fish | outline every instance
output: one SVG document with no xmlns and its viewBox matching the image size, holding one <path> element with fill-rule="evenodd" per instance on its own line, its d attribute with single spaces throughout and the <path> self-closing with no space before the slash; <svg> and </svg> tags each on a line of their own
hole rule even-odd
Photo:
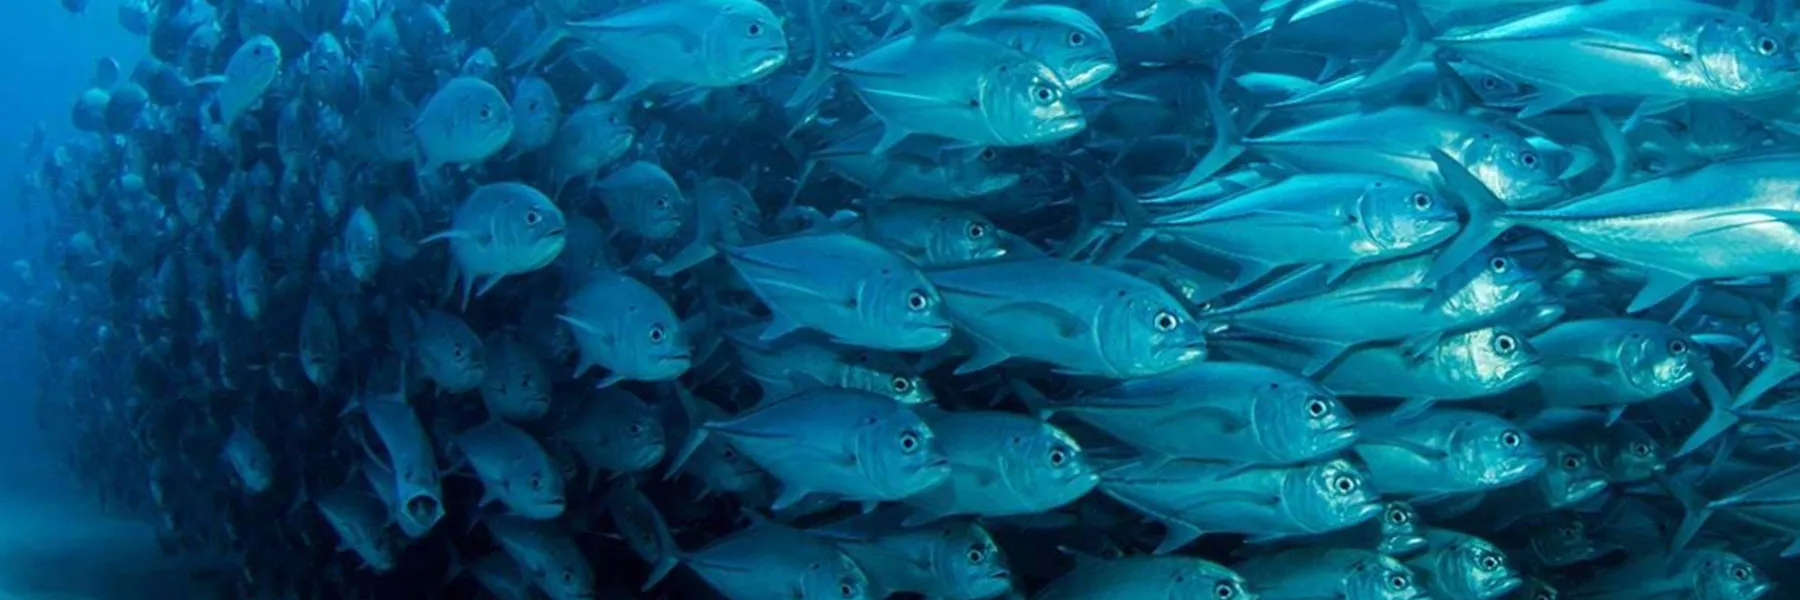
<svg viewBox="0 0 1800 600">
<path fill-rule="evenodd" d="M 1484 539 L 1459 532 L 1437 528 L 1425 528 L 1425 535 L 1430 547 L 1422 554 L 1406 560 L 1406 564 L 1417 573 L 1425 588 L 1434 597 L 1472 598 L 1485 600 L 1503 597 L 1522 585 L 1523 581 L 1505 553 Z"/>
<path fill-rule="evenodd" d="M 495 419 L 454 435 L 454 442 L 482 482 L 484 490 L 483 504 L 497 500 L 506 506 L 513 514 L 535 520 L 549 520 L 562 516 L 566 505 L 561 474 L 552 464 L 544 448 L 529 434 L 503 420 Z"/>
<path fill-rule="evenodd" d="M 1111 269 L 1059 259 L 1045 258 L 977 264 L 930 271 L 929 280 L 943 296 L 944 312 L 975 347 L 975 354 L 956 368 L 959 374 L 995 366 L 1015 357 L 1045 362 L 1066 373 L 1130 378 L 1158 375 L 1206 358 L 1206 338 L 1198 322 L 1166 291 L 1148 282 Z"/>
<path fill-rule="evenodd" d="M 945 520 L 921 526 L 906 526 L 898 511 L 879 511 L 852 517 L 810 528 L 805 532 L 834 544 L 860 566 L 868 577 L 872 598 L 901 591 L 940 597 L 977 599 L 997 597 L 1011 590 L 1010 572 L 1005 554 L 985 528 L 977 522 L 955 519 Z"/>
<path fill-rule="evenodd" d="M 875 393 L 835 388 L 817 388 L 722 419 L 700 421 L 668 470 L 676 472 L 707 438 L 718 437 L 781 482 L 781 491 L 771 508 L 779 511 L 814 493 L 829 493 L 851 501 L 886 501 L 904 499 L 940 483 L 950 476 L 952 467 L 928 423 L 907 406 Z M 686 415 L 698 415 L 690 400 L 683 400 Z"/>
<path fill-rule="evenodd" d="M 1237 564 L 1234 568 L 1246 578 L 1257 583 L 1257 592 L 1266 600 L 1295 600 L 1324 596 L 1376 600 L 1416 600 L 1430 597 L 1419 577 L 1406 563 L 1372 550 L 1312 546 L 1282 551 L 1252 558 Z"/>
<path fill-rule="evenodd" d="M 872 152 L 883 154 L 913 134 L 938 136 L 977 146 L 1024 146 L 1064 139 L 1081 132 L 1088 123 L 1058 74 L 1036 57 L 973 34 L 947 29 L 930 34 L 901 37 L 850 60 L 830 63 L 831 70 L 846 80 L 885 128 Z"/>
<path fill-rule="evenodd" d="M 566 220 L 561 210 L 539 191 L 527 185 L 507 182 L 485 185 L 475 190 L 457 209 L 451 226 L 444 231 L 427 237 L 419 242 L 447 241 L 455 264 L 455 276 L 461 283 L 461 305 L 465 311 L 472 292 L 477 297 L 484 295 L 506 277 L 528 273 L 549 265 L 566 247 Z"/>
<path fill-rule="evenodd" d="M 1393 415 L 1363 421 L 1359 427 L 1362 434 L 1353 451 L 1367 464 L 1370 482 L 1385 494 L 1401 496 L 1445 494 L 1497 489 L 1525 481 L 1543 470 L 1548 462 L 1544 451 L 1527 431 L 1497 416 L 1477 411 L 1443 409 L 1409 417 Z"/>
<path fill-rule="evenodd" d="M 590 599 L 595 597 L 595 576 L 576 543 L 550 522 L 531 520 L 515 516 L 500 516 L 483 521 L 487 528 L 503 551 L 517 563 L 539 590 L 554 600 Z"/>
<path fill-rule="evenodd" d="M 744 600 L 782 596 L 803 598 L 826 597 L 859 600 L 870 597 L 868 576 L 858 563 L 831 543 L 802 531 L 762 518 L 753 518 L 752 525 L 697 551 L 679 553 L 677 563 L 688 565 L 720 595 L 731 600 Z M 652 579 L 645 584 L 645 590 L 654 587 L 659 581 Z M 660 516 L 656 516 L 657 527 L 665 529 Z"/>
<path fill-rule="evenodd" d="M 688 86 L 702 88 L 728 87 L 753 82 L 768 76 L 787 62 L 789 50 L 782 22 L 765 4 L 748 0 L 677 0 L 633 7 L 593 19 L 564 23 L 556 35 L 570 35 L 623 73 L 624 82 L 611 98 L 626 101 L 661 86 Z"/>
<path fill-rule="evenodd" d="M 590 392 L 560 424 L 555 438 L 572 447 L 584 463 L 594 470 L 621 473 L 636 473 L 646 471 L 661 463 L 667 452 L 667 433 L 663 424 L 645 402 L 629 392 L 615 387 Z"/>
<path fill-rule="evenodd" d="M 513 135 L 509 141 L 509 157 L 515 158 L 526 153 L 536 151 L 549 145 L 559 131 L 564 117 L 560 100 L 551 84 L 539 76 L 526 76 L 519 79 L 514 85 L 509 103 L 513 108 Z"/>
<path fill-rule="evenodd" d="M 924 415 L 937 444 L 949 461 L 949 476 L 939 483 L 902 499 L 917 511 L 906 522 L 914 525 L 950 515 L 998 517 L 1051 511 L 1080 499 L 1097 486 L 1100 478 L 1075 439 L 1062 430 L 1030 416 L 998 411 L 937 412 L 926 411 Z"/>
<path fill-rule="evenodd" d="M 249 493 L 258 494 L 268 491 L 273 483 L 273 458 L 267 448 L 252 430 L 241 425 L 236 425 L 226 442 L 224 456 L 232 467 L 244 489 Z"/>
<path fill-rule="evenodd" d="M 423 538 L 443 517 L 445 512 L 436 451 L 412 407 L 404 403 L 405 397 L 404 392 L 394 397 L 369 397 L 360 403 L 370 426 L 386 450 L 387 461 L 382 461 L 370 450 L 371 459 L 388 467 L 395 477 L 393 485 L 395 504 L 398 509 L 394 519 L 407 536 L 416 539 Z"/>
<path fill-rule="evenodd" d="M 445 164 L 466 165 L 478 164 L 495 155 L 509 144 L 514 132 L 513 109 L 500 90 L 482 79 L 464 76 L 447 81 L 421 108 L 408 129 L 416 140 L 419 160 L 418 170 L 422 173 L 433 173 Z"/>
<path fill-rule="evenodd" d="M 1164 523 L 1167 531 L 1155 554 L 1175 552 L 1207 533 L 1242 533 L 1260 541 L 1335 531 L 1369 520 L 1382 511 L 1370 479 L 1359 467 L 1340 459 L 1295 466 L 1248 466 L 1183 459 L 1136 459 L 1101 467 L 1099 491 L 1149 518 Z"/>
<path fill-rule="evenodd" d="M 582 106 L 562 119 L 553 129 L 548 140 L 536 146 L 544 148 L 550 156 L 550 176 L 558 195 L 570 181 L 585 174 L 597 173 L 614 164 L 625 156 L 637 139 L 626 108 L 613 103 L 593 102 Z M 559 110 L 554 106 L 547 106 L 540 109 L 548 111 Z M 610 214 L 617 205 L 609 203 L 608 210 Z M 620 214 L 614 217 L 623 220 L 626 215 Z M 555 101 L 553 96 L 543 102 Z"/>
<path fill-rule="evenodd" d="M 610 371 L 597 386 L 608 387 L 623 381 L 670 381 L 680 376 L 692 366 L 692 348 L 683 322 L 660 294 L 632 276 L 614 270 L 592 274 L 583 286 L 569 295 L 556 318 L 570 327 L 581 356 L 573 374 L 578 377 L 596 365 Z"/>
<path fill-rule="evenodd" d="M 396 565 L 396 548 L 392 539 L 386 530 L 387 515 L 375 497 L 350 489 L 346 486 L 335 489 L 319 497 L 314 504 L 329 525 L 339 535 L 341 547 L 355 553 L 362 562 L 378 572 L 392 571 Z"/>
<path fill-rule="evenodd" d="M 1402 344 L 1369 345 L 1347 351 L 1337 362 L 1316 375 L 1323 387 L 1335 394 L 1348 397 L 1396 397 L 1405 399 L 1394 411 L 1400 415 L 1417 415 L 1439 402 L 1482 399 L 1506 393 L 1538 381 L 1546 370 L 1544 360 L 1533 339 L 1510 327 L 1488 327 L 1441 337 L 1432 347 L 1411 351 Z M 1228 341 L 1220 345 L 1226 352 L 1267 363 L 1294 369 L 1304 368 L 1312 359 L 1304 353 L 1267 344 L 1233 343 Z"/>
<path fill-rule="evenodd" d="M 415 318 L 416 337 L 410 341 L 410 349 L 427 376 L 444 392 L 455 394 L 476 390 L 484 382 L 488 367 L 487 350 L 482 341 L 462 319 L 440 310 L 430 309 Z"/>
<path fill-rule="evenodd" d="M 1158 595 L 1219 598 L 1230 600 L 1252 600 L 1261 597 L 1255 585 L 1232 569 L 1203 559 L 1174 555 L 1168 556 L 1133 556 L 1110 560 L 1079 558 L 1074 568 L 1051 583 L 1034 597 L 1040 600 L 1059 600 L 1098 597 L 1121 598 L 1154 597 Z"/>
<path fill-rule="evenodd" d="M 256 106 L 281 72 L 283 57 L 280 45 L 267 35 L 247 38 L 231 55 L 222 74 L 194 80 L 195 85 L 218 84 L 217 105 L 221 124 L 228 128 L 235 126 L 243 115 Z"/>
<path fill-rule="evenodd" d="M 483 345 L 487 360 L 484 379 L 480 389 L 484 405 L 491 416 L 517 423 L 537 421 L 545 416 L 551 408 L 551 382 L 546 365 L 521 342 L 510 337 L 484 340 Z"/>
<path fill-rule="evenodd" d="M 1100 429 L 1143 452 L 1159 456 L 1251 464 L 1292 464 L 1332 456 L 1350 447 L 1357 438 L 1355 415 L 1332 394 L 1312 381 L 1294 373 L 1253 363 L 1213 361 L 1198 363 L 1161 375 L 1115 382 L 1063 401 L 1037 400 L 1039 411 L 1064 415 Z M 1028 390 L 1027 397 L 1038 395 Z"/>
<path fill-rule="evenodd" d="M 903 404 L 915 405 L 929 403 L 936 397 L 916 368 L 897 353 L 833 344 L 796 335 L 766 343 L 758 338 L 767 327 L 753 324 L 724 332 L 745 374 L 756 382 L 764 400 L 776 400 L 790 396 L 800 390 L 820 385 L 865 391 L 886 395 Z"/>
</svg>

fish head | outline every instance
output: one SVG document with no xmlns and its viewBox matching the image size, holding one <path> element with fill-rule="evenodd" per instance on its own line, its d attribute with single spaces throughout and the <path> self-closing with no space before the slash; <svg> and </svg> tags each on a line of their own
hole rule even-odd
<svg viewBox="0 0 1800 600">
<path fill-rule="evenodd" d="M 1211 600 L 1257 600 L 1261 597 L 1255 592 L 1252 584 L 1231 570 L 1201 559 L 1187 559 L 1178 561 L 1167 561 L 1159 564 L 1166 565 L 1167 572 L 1147 574 L 1151 577 L 1158 577 L 1166 582 L 1167 593 L 1161 597 L 1174 599 Z"/>
<path fill-rule="evenodd" d="M 1626 423 L 1616 423 L 1604 433 L 1605 437 L 1602 441 L 1605 451 L 1601 467 L 1610 482 L 1619 483 L 1642 481 L 1665 469 L 1668 450 L 1642 429 Z"/>
<path fill-rule="evenodd" d="M 563 556 L 559 554 L 551 557 L 551 563 L 544 569 L 536 573 L 538 586 L 553 600 L 590 600 L 595 598 L 595 577 L 591 569 L 581 556 Z"/>
<path fill-rule="evenodd" d="M 1099 476 L 1095 467 L 1090 463 L 1078 442 L 1063 430 L 1047 423 L 1039 422 L 1034 432 L 1014 435 L 1009 441 L 1006 451 L 1012 456 L 1006 463 L 1009 469 L 1018 471 L 1009 475 L 1009 479 L 1020 482 L 1030 495 L 1048 499 L 1053 498 L 1074 500 L 1084 496 L 1098 484 Z"/>
<path fill-rule="evenodd" d="M 1450 204 L 1427 188 L 1399 180 L 1384 177 L 1370 181 L 1352 209 L 1365 237 L 1377 248 L 1393 253 L 1397 253 L 1435 246 L 1447 240 L 1460 230 L 1460 215 Z"/>
<path fill-rule="evenodd" d="M 245 40 L 226 65 L 227 86 L 246 86 L 246 91 L 254 90 L 258 91 L 275 77 L 281 66 L 282 54 L 280 46 L 270 37 L 261 35 Z"/>
<path fill-rule="evenodd" d="M 789 44 L 781 20 L 764 3 L 748 0 L 738 0 L 723 3 L 724 9 L 718 12 L 704 34 L 704 51 L 706 55 L 706 66 L 712 79 L 730 85 L 762 79 L 784 65 L 789 57 Z"/>
<path fill-rule="evenodd" d="M 1465 535 L 1449 546 L 1440 550 L 1448 559 L 1443 571 L 1434 578 L 1434 587 L 1446 589 L 1454 597 L 1499 598 L 1522 585 L 1524 581 L 1516 569 L 1511 566 L 1507 556 L 1491 543 L 1481 538 Z"/>
<path fill-rule="evenodd" d="M 1401 501 L 1390 501 L 1385 504 L 1379 521 L 1381 536 L 1381 541 L 1378 549 L 1382 554 L 1390 556 L 1408 556 L 1428 547 L 1429 541 L 1419 533 L 1416 510 L 1408 503 Z"/>
<path fill-rule="evenodd" d="M 1547 460 L 1542 448 L 1528 433 L 1508 422 L 1495 418 L 1474 418 L 1475 413 L 1470 413 L 1470 418 L 1460 419 L 1450 425 L 1450 452 L 1455 469 L 1470 483 L 1485 486 L 1501 486 L 1514 484 L 1535 476 L 1545 468 Z"/>
<path fill-rule="evenodd" d="M 568 222 L 563 212 L 541 193 L 520 184 L 500 184 L 522 190 L 517 194 L 508 194 L 493 216 L 495 229 L 495 242 L 509 258 L 509 263 L 535 269 L 550 264 L 563 251 L 567 243 Z"/>
<path fill-rule="evenodd" d="M 1551 463 L 1535 479 L 1536 492 L 1548 506 L 1561 508 L 1583 502 L 1600 493 L 1606 487 L 1606 478 L 1586 453 L 1577 446 L 1561 442 L 1545 440 L 1541 442 Z"/>
<path fill-rule="evenodd" d="M 1119 70 L 1118 58 L 1106 33 L 1094 19 L 1078 9 L 1056 5 L 1038 5 L 1016 10 L 1024 22 L 1013 46 L 1043 60 L 1071 92 L 1080 92 L 1100 84 Z"/>
<path fill-rule="evenodd" d="M 1007 253 L 999 230 L 992 220 L 981 214 L 973 211 L 951 209 L 940 211 L 932 220 L 933 231 L 929 234 L 928 255 L 932 262 L 953 263 L 990 260 L 1002 257 Z"/>
<path fill-rule="evenodd" d="M 1524 583 L 1513 597 L 1523 600 L 1559 600 L 1560 596 L 1559 590 L 1544 580 L 1534 577 L 1526 578 Z"/>
<path fill-rule="evenodd" d="M 1331 455 L 1350 446 L 1357 438 L 1354 415 L 1335 395 L 1309 379 L 1271 370 L 1271 376 L 1252 380 L 1250 394 L 1256 427 L 1265 430 L 1261 438 L 1271 452 L 1282 460 L 1300 462 Z"/>
<path fill-rule="evenodd" d="M 1468 84 L 1478 97 L 1483 105 L 1501 107 L 1522 107 L 1534 99 L 1538 91 L 1531 85 L 1514 79 L 1487 67 L 1466 61 L 1452 61 L 1450 65 Z"/>
<path fill-rule="evenodd" d="M 687 210 L 688 202 L 673 180 L 665 176 L 649 182 L 632 192 L 626 202 L 635 202 L 641 219 L 635 226 L 639 235 L 652 240 L 668 240 L 679 234 L 685 221 L 684 214 Z"/>
<path fill-rule="evenodd" d="M 1766 573 L 1744 559 L 1728 552 L 1706 552 L 1693 568 L 1699 571 L 1693 574 L 1697 589 L 1695 597 L 1710 600 L 1751 600 L 1765 595 L 1774 585 Z"/>
<path fill-rule="evenodd" d="M 949 461 L 930 427 L 912 410 L 897 404 L 889 404 L 893 408 L 867 414 L 856 444 L 860 456 L 868 457 L 863 466 L 866 475 L 877 487 L 896 497 L 903 497 L 931 487 L 943 481 L 950 473 Z"/>
<path fill-rule="evenodd" d="M 930 553 L 932 560 L 931 571 L 953 585 L 958 592 L 955 596 L 966 598 L 994 598 L 1011 589 L 1011 574 L 1005 554 L 984 528 L 976 522 L 952 519 L 930 525 L 942 535 L 929 537 L 930 542 L 936 546 Z"/>
<path fill-rule="evenodd" d="M 1508 390 L 1531 381 L 1541 374 L 1543 370 L 1541 354 L 1528 338 L 1510 327 L 1489 327 L 1463 333 L 1439 345 L 1439 358 L 1446 372 L 1446 379 L 1468 381 L 1478 384 L 1481 388 L 1496 392 Z"/>
<path fill-rule="evenodd" d="M 566 505 L 564 491 L 565 483 L 559 471 L 530 465 L 527 470 L 508 480 L 514 489 L 516 505 L 511 507 L 520 515 L 535 520 L 555 519 L 563 513 Z"/>
<path fill-rule="evenodd" d="M 1729 16 L 1711 18 L 1697 28 L 1694 52 L 1698 59 L 1695 64 L 1715 94 L 1724 98 L 1760 98 L 1791 91 L 1800 86 L 1800 62 L 1790 42 L 1791 38 L 1769 25 L 1743 14 L 1729 12 Z"/>
<path fill-rule="evenodd" d="M 1700 371 L 1712 369 L 1709 352 L 1685 333 L 1658 323 L 1645 323 L 1646 327 L 1632 327 L 1621 333 L 1617 355 L 1621 375 L 1637 392 L 1639 397 L 1652 398 L 1689 386 Z"/>
<path fill-rule="evenodd" d="M 1367 521 L 1383 511 L 1378 491 L 1374 490 L 1367 475 L 1353 463 L 1342 459 L 1334 459 L 1294 469 L 1283 485 L 1282 501 L 1291 503 L 1288 517 L 1305 530 L 1311 532 L 1323 532 L 1341 529 Z"/>
<path fill-rule="evenodd" d="M 525 77 L 520 79 L 516 85 L 510 103 L 514 108 L 515 128 L 520 130 L 534 128 L 552 129 L 561 116 L 561 109 L 559 100 L 547 82 L 537 77 Z"/>
<path fill-rule="evenodd" d="M 620 471 L 637 472 L 649 469 L 662 461 L 667 452 L 666 430 L 661 422 L 650 412 L 634 411 L 626 414 L 616 415 L 605 424 L 608 429 L 603 435 Z"/>
<path fill-rule="evenodd" d="M 1016 51 L 1002 52 L 988 74 L 988 84 L 981 90 L 981 109 L 995 136 L 1008 146 L 1025 146 L 1065 139 L 1086 128 L 1086 119 L 1080 107 L 1067 87 L 1047 65 L 1036 59 Z"/>
<path fill-rule="evenodd" d="M 849 600 L 865 600 L 870 598 L 870 581 L 864 570 L 848 556 L 839 551 L 832 551 L 831 556 L 811 565 L 800 578 L 797 598 L 825 598 Z"/>
<path fill-rule="evenodd" d="M 1415 600 L 1427 597 L 1412 569 L 1394 558 L 1374 552 L 1368 552 L 1348 569 L 1342 584 L 1342 598 L 1361 600 Z"/>
<path fill-rule="evenodd" d="M 1553 566 L 1565 566 L 1590 559 L 1599 555 L 1600 551 L 1591 537 L 1586 523 L 1583 519 L 1571 513 L 1557 513 L 1549 520 L 1533 528 L 1529 533 L 1529 544 L 1532 550 L 1545 564 Z"/>
<path fill-rule="evenodd" d="M 435 128 L 449 131 L 448 143 L 471 148 L 502 148 L 510 141 L 514 126 L 513 110 L 502 93 L 491 84 L 478 78 L 463 76 L 450 81 L 438 94 L 448 95 L 442 106 L 434 97 L 419 114 L 420 123 L 414 129 Z"/>
<path fill-rule="evenodd" d="M 1104 331 L 1110 333 L 1101 336 L 1100 344 L 1106 360 L 1118 370 L 1142 375 L 1165 373 L 1186 365 L 1204 361 L 1209 351 L 1203 327 L 1185 308 L 1182 303 L 1154 284 L 1144 281 L 1142 286 L 1121 287 L 1102 300 L 1107 303 L 1101 317 Z"/>
<path fill-rule="evenodd" d="M 1443 303 L 1443 310 L 1462 318 L 1490 316 L 1502 314 L 1513 308 L 1541 304 L 1548 298 L 1547 290 L 1535 273 L 1509 254 L 1489 249 L 1457 268 L 1439 287 L 1450 295 Z"/>
<path fill-rule="evenodd" d="M 629 337 L 631 350 L 624 359 L 632 364 L 619 371 L 631 373 L 633 378 L 645 381 L 666 381 L 679 376 L 691 368 L 693 361 L 692 346 L 686 326 L 658 296 L 654 302 L 649 301 L 627 304 L 624 322 L 625 331 L 621 333 Z M 656 294 L 645 288 L 644 293 Z"/>
<path fill-rule="evenodd" d="M 862 305 L 868 307 L 868 314 L 874 325 L 888 334 L 887 347 L 895 349 L 926 350 L 941 346 L 950 339 L 953 326 L 945 312 L 941 294 L 918 268 L 885 268 L 859 294 Z"/>
<path fill-rule="evenodd" d="M 1004 162 L 1001 151 L 997 148 L 987 147 L 974 152 L 972 160 L 957 160 L 961 157 L 943 159 L 939 165 L 950 188 L 954 190 L 950 195 L 963 198 L 972 198 L 997 193 L 1011 188 L 1020 183 L 1023 176 Z"/>
<path fill-rule="evenodd" d="M 421 489 L 414 489 L 411 493 L 401 496 L 400 510 L 396 520 L 410 537 L 419 538 L 431 529 L 445 515 L 442 502 L 437 495 Z"/>
<path fill-rule="evenodd" d="M 1540 206 L 1563 197 L 1567 191 L 1550 161 L 1525 139 L 1517 134 L 1495 125 L 1483 125 L 1469 135 L 1462 151 L 1461 161 L 1469 171 L 1501 200 L 1509 206 Z"/>
<path fill-rule="evenodd" d="M 927 382 L 917 369 L 896 354 L 862 348 L 845 348 L 841 357 L 853 374 L 849 377 L 859 382 L 849 387 L 869 390 L 889 397 L 902 404 L 917 405 L 930 402 L 936 398 Z"/>
</svg>

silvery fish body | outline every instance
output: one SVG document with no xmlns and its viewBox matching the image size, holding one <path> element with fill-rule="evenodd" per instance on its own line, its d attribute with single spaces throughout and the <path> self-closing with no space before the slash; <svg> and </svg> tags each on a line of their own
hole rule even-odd
<svg viewBox="0 0 1800 600">
<path fill-rule="evenodd" d="M 1148 600 L 1164 598 L 1226 598 L 1248 600 L 1258 598 L 1260 583 L 1255 583 L 1231 569 L 1206 560 L 1183 556 L 1130 556 L 1111 560 L 1087 559 L 1079 560 L 1075 568 L 1052 582 L 1033 596 L 1033 600 L 1076 600 L 1092 598 L 1112 598 L 1120 600 Z"/>
<path fill-rule="evenodd" d="M 395 546 L 386 529 L 388 515 L 376 498 L 345 486 L 324 494 L 317 500 L 316 505 L 326 521 L 338 535 L 340 547 L 353 551 L 366 565 L 378 572 L 385 572 L 394 568 L 396 563 Z"/>
<path fill-rule="evenodd" d="M 1423 600 L 1429 597 L 1411 568 L 1398 560 L 1370 550 L 1322 547 L 1315 546 L 1282 551 L 1252 558 L 1238 564 L 1235 569 L 1245 577 L 1256 582 L 1259 593 L 1264 600 L 1303 600 L 1322 597 L 1343 598 L 1347 600 Z"/>
<path fill-rule="evenodd" d="M 1362 436 L 1354 450 L 1367 465 L 1372 483 L 1385 494 L 1400 496 L 1471 492 L 1495 489 L 1525 481 L 1542 470 L 1547 462 L 1544 452 L 1524 430 L 1497 416 L 1472 410 L 1442 409 L 1409 416 L 1387 415 L 1363 421 Z"/>
<path fill-rule="evenodd" d="M 1290 467 L 1252 467 L 1181 459 L 1148 460 L 1138 459 L 1101 470 L 1100 491 L 1151 519 L 1164 523 L 1168 531 L 1156 553 L 1163 554 L 1177 550 L 1206 533 L 1243 533 L 1260 541 L 1328 532 L 1364 522 L 1383 510 L 1367 476 L 1349 462 L 1337 460 Z"/>
<path fill-rule="evenodd" d="M 862 390 L 888 396 L 903 404 L 920 404 L 929 402 L 935 397 L 919 373 L 896 353 L 839 345 L 801 335 L 765 342 L 757 337 L 764 328 L 751 326 L 725 332 L 744 373 L 757 382 L 764 400 L 777 400 L 816 384 Z"/>
<path fill-rule="evenodd" d="M 961 374 L 996 365 L 1014 356 L 1045 362 L 1066 373 L 1126 378 L 1160 375 L 1203 359 L 1207 351 L 1202 330 L 1183 306 L 1163 289 L 1143 280 L 1109 268 L 1047 258 L 985 263 L 930 272 L 930 280 L 943 295 L 946 315 L 976 347 L 975 355 L 956 369 Z"/>
<path fill-rule="evenodd" d="M 361 404 L 370 425 L 388 452 L 386 464 L 392 465 L 395 503 L 399 510 L 394 519 L 403 532 L 415 539 L 423 538 L 444 516 L 443 497 L 435 448 L 411 406 L 404 404 L 404 396 L 395 398 L 368 398 Z"/>
<path fill-rule="evenodd" d="M 948 515 L 972 515 L 990 517 L 1028 514 L 1054 510 L 1082 498 L 1098 484 L 1098 478 L 1075 439 L 1061 429 L 1028 415 L 995 411 L 942 412 L 921 408 L 936 438 L 937 445 L 949 460 L 949 476 L 943 481 L 903 500 L 925 514 L 913 517 L 912 522 Z"/>
<path fill-rule="evenodd" d="M 918 351 L 934 349 L 949 340 L 951 328 L 936 287 L 914 263 L 874 243 L 848 233 L 828 231 L 791 236 L 750 245 L 723 248 L 726 259 L 745 283 L 774 312 L 774 318 L 760 339 L 774 340 L 802 328 L 816 330 L 841 343 L 883 350 Z"/>
<path fill-rule="evenodd" d="M 948 599 L 983 600 L 1001 595 L 1010 589 L 1006 557 L 987 530 L 976 522 L 952 519 L 921 526 L 905 526 L 898 510 L 880 510 L 866 515 L 855 516 L 809 529 L 809 533 L 833 543 L 853 559 L 869 576 L 872 598 L 901 591 Z"/>
<path fill-rule="evenodd" d="M 484 500 L 499 500 L 516 515 L 535 520 L 554 519 L 562 514 L 565 506 L 562 477 L 541 444 L 528 433 L 502 420 L 494 419 L 456 435 L 454 441 L 484 485 Z"/>
<path fill-rule="evenodd" d="M 1236 362 L 1199 362 L 1162 375 L 1117 382 L 1046 406 L 1049 410 L 1081 420 L 1147 452 L 1174 457 L 1244 463 L 1275 464 L 1297 463 L 1330 456 L 1348 447 L 1356 438 L 1354 415 L 1328 391 L 1296 373 L 1252 363 Z"/>
</svg>

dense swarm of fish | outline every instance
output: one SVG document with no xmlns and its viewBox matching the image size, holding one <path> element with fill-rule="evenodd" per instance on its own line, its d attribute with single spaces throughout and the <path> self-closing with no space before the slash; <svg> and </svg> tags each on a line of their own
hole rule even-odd
<svg viewBox="0 0 1800 600">
<path fill-rule="evenodd" d="M 209 557 L 222 598 L 273 598 L 1178 599 L 1249 600 L 1745 600 L 1794 596 L 1783 567 L 1800 545 L 1800 143 L 1800 66 L 1790 2 L 1655 0 L 122 0 L 117 20 L 149 47 L 133 70 L 105 60 L 72 108 L 69 140 L 31 139 L 22 199 L 55 213 L 43 258 L 15 264 L 48 357 L 38 416 L 67 443 L 69 467 L 111 505 L 156 516 L 166 553 Z"/>
</svg>

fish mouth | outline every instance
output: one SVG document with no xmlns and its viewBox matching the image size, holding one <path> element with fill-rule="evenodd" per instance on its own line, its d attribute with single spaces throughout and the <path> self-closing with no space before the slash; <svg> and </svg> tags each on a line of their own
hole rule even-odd
<svg viewBox="0 0 1800 600">
<path fill-rule="evenodd" d="M 1120 68 L 1112 61 L 1103 61 L 1092 65 L 1088 68 L 1073 74 L 1064 82 L 1070 91 L 1080 91 L 1092 86 L 1108 78 L 1117 72 Z"/>
<path fill-rule="evenodd" d="M 1516 575 L 1510 575 L 1503 578 L 1492 580 L 1485 587 L 1484 597 L 1492 598 L 1502 596 L 1518 588 L 1523 585 L 1523 578 Z"/>
<path fill-rule="evenodd" d="M 1009 571 L 1003 569 L 1001 570 L 996 570 L 989 573 L 986 577 L 986 579 L 995 580 L 1010 580 L 1011 576 Z"/>
<path fill-rule="evenodd" d="M 1085 117 L 1079 113 L 1055 117 L 1048 121 L 1044 129 L 1044 133 L 1057 139 L 1070 136 L 1084 129 L 1086 125 Z"/>
<path fill-rule="evenodd" d="M 1603 479 L 1595 478 L 1578 481 L 1566 487 L 1563 502 L 1564 506 L 1578 504 L 1592 498 L 1606 488 L 1607 482 Z"/>
<path fill-rule="evenodd" d="M 1355 506 L 1349 514 L 1352 524 L 1359 524 L 1373 518 L 1379 514 L 1385 511 L 1385 507 L 1374 499 L 1372 498 L 1367 501 Z"/>
<path fill-rule="evenodd" d="M 1393 536 L 1381 544 L 1384 553 L 1397 556 L 1411 553 L 1424 547 L 1428 544 L 1428 540 L 1422 536 L 1416 535 Z"/>
<path fill-rule="evenodd" d="M 558 227 L 551 229 L 547 232 L 547 236 L 560 236 L 566 234 L 565 228 Z"/>
<path fill-rule="evenodd" d="M 1359 439 L 1360 433 L 1355 429 L 1355 424 L 1351 423 L 1333 428 L 1322 432 L 1321 440 L 1326 447 L 1341 448 L 1353 445 Z"/>
</svg>

